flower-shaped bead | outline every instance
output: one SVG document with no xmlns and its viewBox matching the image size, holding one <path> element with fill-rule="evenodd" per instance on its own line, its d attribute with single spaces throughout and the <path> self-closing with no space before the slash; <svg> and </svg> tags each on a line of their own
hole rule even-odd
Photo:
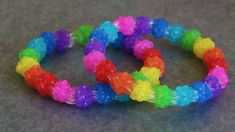
<svg viewBox="0 0 235 132">
<path fill-rule="evenodd" d="M 154 92 L 149 81 L 137 81 L 137 82 L 130 95 L 131 99 L 134 100 L 139 101 L 137 102 L 150 101 L 151 99 L 151 98 L 154 94 Z"/>
<path fill-rule="evenodd" d="M 67 80 L 61 80 L 57 81 L 54 85 L 54 86 L 52 90 L 52 96 L 54 100 L 64 103 L 66 103 L 70 102 L 71 96 L 75 97 L 74 96 L 75 91 L 74 90 L 71 86 Z"/>
<path fill-rule="evenodd" d="M 47 48 L 46 44 L 43 39 L 44 38 L 36 38 L 30 41 L 29 42 L 27 47 L 29 48 L 33 48 L 34 49 L 40 54 L 40 60 L 42 60 L 45 56 L 47 52 Z"/>
<path fill-rule="evenodd" d="M 109 81 L 110 77 L 115 75 L 117 73 L 115 65 L 110 61 L 108 60 L 104 60 L 102 61 L 98 64 L 96 68 L 95 73 L 96 80 L 102 83 L 107 83 Z"/>
<path fill-rule="evenodd" d="M 213 49 L 215 46 L 214 42 L 209 38 L 201 38 L 197 39 L 194 45 L 193 50 L 195 55 L 200 58 L 203 58 L 204 53 L 208 50 L 211 49 Z"/>
<path fill-rule="evenodd" d="M 143 73 L 136 71 L 135 70 L 132 74 L 132 76 L 135 82 L 140 81 L 140 80 L 143 81 L 149 81 L 148 77 L 146 77 Z"/>
<path fill-rule="evenodd" d="M 103 60 L 105 60 L 105 55 L 103 53 L 96 51 L 92 51 L 94 52 L 91 52 L 85 56 L 84 55 L 83 62 L 85 65 L 87 71 L 93 73 L 94 73 L 97 65 Z"/>
<path fill-rule="evenodd" d="M 115 75 L 110 77 L 110 84 L 115 93 L 119 95 L 125 94 L 129 94 L 132 90 L 135 84 L 132 79 L 132 77 L 129 73 L 125 72 L 121 72 L 116 74 Z"/>
<path fill-rule="evenodd" d="M 22 75 L 23 77 L 25 73 L 25 71 L 26 71 L 33 67 L 35 65 L 39 65 L 39 63 L 35 60 L 32 58 L 27 57 L 23 57 L 17 64 L 16 68 L 16 72 Z"/>
<path fill-rule="evenodd" d="M 207 85 L 203 82 L 196 82 L 192 84 L 191 87 L 196 91 L 198 96 L 197 101 L 197 103 L 203 103 L 212 98 L 213 96 L 213 95 L 208 86 L 209 85 Z"/>
<path fill-rule="evenodd" d="M 119 49 L 124 47 L 124 41 L 125 37 L 122 33 L 118 32 L 118 38 L 114 41 L 116 42 L 111 43 L 112 47 L 115 48 Z"/>
<path fill-rule="evenodd" d="M 102 43 L 95 39 L 90 40 L 85 46 L 85 50 L 84 48 L 85 55 L 86 55 L 91 52 L 96 51 L 98 51 L 105 54 L 105 47 Z"/>
<path fill-rule="evenodd" d="M 214 97 L 220 96 L 222 91 L 222 88 L 220 83 L 218 79 L 216 79 L 218 78 L 212 75 L 208 75 L 204 80 L 204 84 L 205 82 L 208 86 L 210 90 L 211 91 L 212 91 Z"/>
<path fill-rule="evenodd" d="M 75 102 L 76 106 L 83 108 L 85 108 L 89 106 L 95 101 L 95 97 L 93 87 L 92 87 L 85 85 L 80 85 L 76 87 L 75 90 L 75 96 L 74 94 Z"/>
<path fill-rule="evenodd" d="M 147 57 L 144 61 L 144 66 L 149 67 L 154 67 L 160 70 L 161 74 L 161 77 L 165 72 L 165 66 L 164 61 L 160 58 L 156 56 L 157 57 Z"/>
<path fill-rule="evenodd" d="M 147 35 L 151 30 L 151 19 L 147 17 L 143 16 L 139 16 L 141 17 L 137 17 L 135 21 L 136 21 L 135 28 L 135 33 L 141 35 Z"/>
<path fill-rule="evenodd" d="M 91 39 L 95 39 L 102 43 L 106 48 L 109 44 L 109 40 L 107 32 L 106 34 L 105 31 L 103 29 L 97 28 L 96 29 L 92 31 L 89 38 Z"/>
<path fill-rule="evenodd" d="M 89 25 L 81 25 L 78 29 L 77 28 L 73 34 L 73 38 L 74 37 L 76 43 L 78 43 L 82 46 L 85 46 L 88 41 L 89 41 L 89 37 L 93 29 L 93 27 Z"/>
<path fill-rule="evenodd" d="M 225 70 L 224 69 L 224 68 L 217 66 L 209 72 L 208 75 L 212 75 L 216 77 L 219 81 L 222 87 L 222 89 L 226 88 L 228 84 L 229 80 L 228 76 Z"/>
<path fill-rule="evenodd" d="M 173 96 L 173 92 L 168 86 L 164 85 L 158 85 L 160 86 L 156 86 L 154 89 L 155 93 L 154 104 L 157 108 L 165 108 L 171 105 L 172 105 Z"/>
<path fill-rule="evenodd" d="M 160 83 L 159 79 L 161 74 L 159 69 L 152 67 L 153 68 L 147 67 L 145 67 L 145 66 L 141 68 L 140 72 L 146 76 L 149 80 L 152 86 L 159 85 Z"/>
<path fill-rule="evenodd" d="M 41 76 L 45 71 L 39 66 L 41 65 L 34 65 L 34 66 L 25 72 L 25 74 L 24 79 L 29 86 L 33 88 L 35 88 L 37 82 L 37 78 Z"/>
<path fill-rule="evenodd" d="M 141 59 L 142 57 L 143 52 L 146 50 L 154 47 L 154 45 L 152 41 L 145 39 L 144 40 L 140 40 L 136 41 L 133 48 L 134 52 L 134 56 L 135 55 L 137 59 Z"/>
<path fill-rule="evenodd" d="M 46 44 L 47 49 L 47 53 L 50 53 L 55 49 L 56 43 L 54 35 L 52 32 L 42 32 L 40 36 L 42 37 L 40 38 L 44 38 L 43 39 Z"/>
<path fill-rule="evenodd" d="M 186 31 L 183 36 L 182 39 L 182 48 L 188 51 L 193 51 L 193 49 L 195 41 L 199 38 L 201 38 L 201 34 L 198 30 L 194 29 L 188 31 Z"/>
<path fill-rule="evenodd" d="M 125 35 L 132 35 L 134 33 L 135 25 L 135 19 L 131 16 L 119 16 L 118 18 L 114 20 L 114 23 L 117 27 L 119 31 L 120 32 Z"/>
<path fill-rule="evenodd" d="M 152 35 L 156 38 L 161 38 L 165 35 L 165 31 L 169 24 L 168 21 L 167 21 L 164 19 L 161 18 L 153 20 L 152 29 Z"/>
<path fill-rule="evenodd" d="M 132 53 L 133 51 L 133 47 L 136 41 L 140 39 L 140 36 L 138 34 L 134 34 L 130 36 L 126 36 L 124 40 L 124 48 L 127 53 Z"/>
<path fill-rule="evenodd" d="M 96 92 L 96 99 L 98 103 L 106 105 L 110 103 L 111 103 L 111 102 L 115 96 L 115 94 L 108 84 L 99 84 L 95 86 Z"/>
<path fill-rule="evenodd" d="M 19 54 L 19 59 L 22 59 L 23 57 L 27 57 L 35 59 L 37 61 L 41 60 L 40 59 L 40 55 L 35 49 L 31 48 L 28 48 L 21 50 Z"/>
<path fill-rule="evenodd" d="M 54 33 L 56 42 L 56 50 L 60 52 L 64 51 L 64 50 L 70 46 L 71 38 L 70 34 L 67 30 L 63 29 L 61 29 L 59 30 Z"/>
<path fill-rule="evenodd" d="M 161 55 L 160 51 L 154 48 L 150 48 L 150 49 L 145 50 L 142 55 L 142 60 L 144 60 L 148 57 L 157 57 L 155 56 L 162 58 Z"/>
<path fill-rule="evenodd" d="M 190 86 L 186 85 L 182 85 L 184 86 L 176 86 L 176 88 L 174 90 L 174 95 L 173 104 L 177 106 L 186 106 L 193 102 L 195 102 L 197 100 L 198 96 L 195 90 L 193 90 Z"/>
<path fill-rule="evenodd" d="M 183 35 L 185 31 L 184 27 L 180 25 L 176 24 L 175 24 L 168 26 L 165 32 L 165 36 L 164 37 L 168 40 L 174 45 L 180 44 L 178 43 L 180 42 Z"/>
<path fill-rule="evenodd" d="M 206 64 L 210 64 L 214 59 L 223 58 L 224 58 L 224 54 L 222 50 L 219 48 L 212 48 L 214 49 L 210 49 L 205 52 L 203 56 L 203 62 Z"/>
<path fill-rule="evenodd" d="M 106 21 L 102 23 L 99 27 L 100 29 L 104 30 L 105 33 L 108 34 L 109 42 L 114 43 L 118 36 L 118 30 L 116 26 L 112 23 L 110 21 Z"/>
</svg>

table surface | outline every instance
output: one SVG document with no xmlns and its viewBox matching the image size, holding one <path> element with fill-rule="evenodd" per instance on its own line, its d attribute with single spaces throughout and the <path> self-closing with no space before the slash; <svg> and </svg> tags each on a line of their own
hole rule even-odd
<svg viewBox="0 0 235 132">
<path fill-rule="evenodd" d="M 146 0 L 127 0 L 123 1 L 115 0 L 69 0 L 71 1 L 63 0 L 20 0 L 14 1 L 4 0 L 0 0 L 0 89 L 0 132 L 13 132 L 17 131 L 21 132 L 30 131 L 38 132 L 43 131 L 94 131 L 98 132 L 109 131 L 179 131 L 211 131 L 215 132 L 224 131 L 234 131 L 235 127 L 235 92 L 234 88 L 235 84 L 234 78 L 235 68 L 235 36 L 235 0 Z M 217 47 L 222 48 L 229 63 L 230 68 L 229 75 L 231 80 L 228 87 L 219 98 L 212 100 L 205 104 L 179 108 L 173 107 L 166 109 L 156 109 L 152 104 L 131 102 L 125 103 L 113 103 L 107 106 L 103 106 L 96 104 L 87 109 L 79 109 L 74 106 L 58 103 L 49 98 L 40 96 L 26 85 L 22 77 L 15 72 L 15 65 L 18 60 L 17 55 L 30 39 L 37 36 L 41 31 L 55 31 L 60 28 L 64 28 L 72 31 L 82 24 L 90 24 L 95 26 L 105 20 L 112 20 L 120 15 L 128 15 L 139 16 L 144 15 L 153 18 L 163 17 L 171 22 L 183 24 L 187 29 L 196 28 L 200 30 L 204 36 L 210 36 L 216 43 Z M 171 46 L 168 41 L 160 40 L 154 40 L 150 35 L 147 38 L 154 41 L 156 47 L 161 50 L 166 64 L 166 74 L 161 80 L 162 84 L 167 84 L 171 87 L 181 84 L 189 84 L 203 79 L 207 72 L 206 68 L 200 60 L 196 58 L 193 54 Z M 41 62 L 44 68 L 53 72 L 61 79 L 68 79 L 73 85 L 82 84 L 88 84 L 93 85 L 96 83 L 94 77 L 87 75 L 81 62 L 83 53 L 82 48 L 77 45 L 73 48 L 61 54 L 53 53 Z M 113 49 L 108 49 L 107 54 L 110 59 L 116 64 L 119 70 L 133 71 L 141 67 L 142 63 L 131 56 Z"/>
</svg>

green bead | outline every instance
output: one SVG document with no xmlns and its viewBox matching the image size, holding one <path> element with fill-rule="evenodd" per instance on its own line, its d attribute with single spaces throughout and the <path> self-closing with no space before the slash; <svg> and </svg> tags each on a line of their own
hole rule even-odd
<svg viewBox="0 0 235 132">
<path fill-rule="evenodd" d="M 83 25 L 81 26 L 76 30 L 75 31 L 73 34 L 73 36 L 75 40 L 75 42 L 80 44 L 81 46 L 85 46 L 88 41 L 89 41 L 89 37 L 93 29 L 93 27 L 89 25 Z"/>
<path fill-rule="evenodd" d="M 148 81 L 149 79 L 143 74 L 139 72 L 135 71 L 132 73 L 132 76 L 135 82 L 140 81 L 138 80 L 144 81 Z"/>
<path fill-rule="evenodd" d="M 155 96 L 154 105 L 159 108 L 165 108 L 171 105 L 172 104 L 173 94 L 172 90 L 167 86 L 165 85 L 161 85 L 157 86 L 154 88 L 155 92 Z"/>
<path fill-rule="evenodd" d="M 193 30 L 186 31 L 183 36 L 182 39 L 182 48 L 189 51 L 193 51 L 193 47 L 194 43 L 197 39 L 201 37 L 201 33 L 197 30 L 195 29 L 191 29 Z"/>
<path fill-rule="evenodd" d="M 19 54 L 19 59 L 22 59 L 24 57 L 28 57 L 32 58 L 37 61 L 40 61 L 40 55 L 35 49 L 31 48 L 27 48 L 22 50 L 21 50 Z"/>
</svg>

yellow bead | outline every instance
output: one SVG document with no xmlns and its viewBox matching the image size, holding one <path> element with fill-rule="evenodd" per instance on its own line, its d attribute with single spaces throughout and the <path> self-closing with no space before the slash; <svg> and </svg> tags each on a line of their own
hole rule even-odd
<svg viewBox="0 0 235 132">
<path fill-rule="evenodd" d="M 135 86 L 130 95 L 131 99 L 134 100 L 138 101 L 139 102 L 148 101 L 150 100 L 153 95 L 154 97 L 154 90 L 152 88 L 150 83 L 148 82 L 150 81 L 140 81 L 142 80 L 138 81 L 137 82 Z"/>
<path fill-rule="evenodd" d="M 154 86 L 161 84 L 160 83 L 159 79 L 161 75 L 160 70 L 154 67 L 145 67 L 145 66 L 141 68 L 140 72 L 144 74 L 150 81 L 151 85 Z"/>
<path fill-rule="evenodd" d="M 200 38 L 198 39 L 197 39 L 194 45 L 194 53 L 197 57 L 202 58 L 203 58 L 204 53 L 208 50 L 214 48 L 215 46 L 214 42 L 209 38 Z"/>
<path fill-rule="evenodd" d="M 17 64 L 16 68 L 16 72 L 22 75 L 23 77 L 25 72 L 27 70 L 28 70 L 35 65 L 39 65 L 39 63 L 35 60 L 33 58 L 27 57 L 23 57 Z"/>
</svg>

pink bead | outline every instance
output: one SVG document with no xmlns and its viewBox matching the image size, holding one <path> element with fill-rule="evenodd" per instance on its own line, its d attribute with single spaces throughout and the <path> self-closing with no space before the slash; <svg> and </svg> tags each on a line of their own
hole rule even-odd
<svg viewBox="0 0 235 132">
<path fill-rule="evenodd" d="M 217 77 L 222 87 L 222 89 L 226 88 L 229 81 L 229 79 L 226 72 L 225 72 L 224 68 L 217 66 L 213 69 L 209 71 L 211 72 L 208 73 L 208 75 L 212 75 L 216 77 Z"/>
<path fill-rule="evenodd" d="M 120 32 L 124 34 L 125 35 L 132 35 L 134 33 L 135 25 L 135 19 L 131 16 L 120 16 L 114 20 L 114 23 L 117 27 L 119 31 Z"/>
<path fill-rule="evenodd" d="M 74 90 L 71 86 L 67 80 L 59 80 L 61 81 L 57 81 L 54 85 L 53 89 L 52 90 L 52 96 L 54 100 L 65 103 L 72 104 L 72 100 L 74 97 Z"/>
<path fill-rule="evenodd" d="M 92 51 L 94 52 L 91 52 L 88 54 L 83 58 L 83 62 L 85 65 L 87 71 L 93 73 L 95 72 L 95 69 L 98 64 L 103 60 L 105 60 L 105 55 L 103 53 L 96 51 Z"/>
<path fill-rule="evenodd" d="M 134 54 L 135 55 L 137 59 L 142 59 L 142 57 L 141 57 L 145 50 L 149 49 L 154 47 L 154 45 L 152 41 L 145 39 L 144 40 L 140 40 L 136 41 L 134 47 L 133 46 Z"/>
</svg>

